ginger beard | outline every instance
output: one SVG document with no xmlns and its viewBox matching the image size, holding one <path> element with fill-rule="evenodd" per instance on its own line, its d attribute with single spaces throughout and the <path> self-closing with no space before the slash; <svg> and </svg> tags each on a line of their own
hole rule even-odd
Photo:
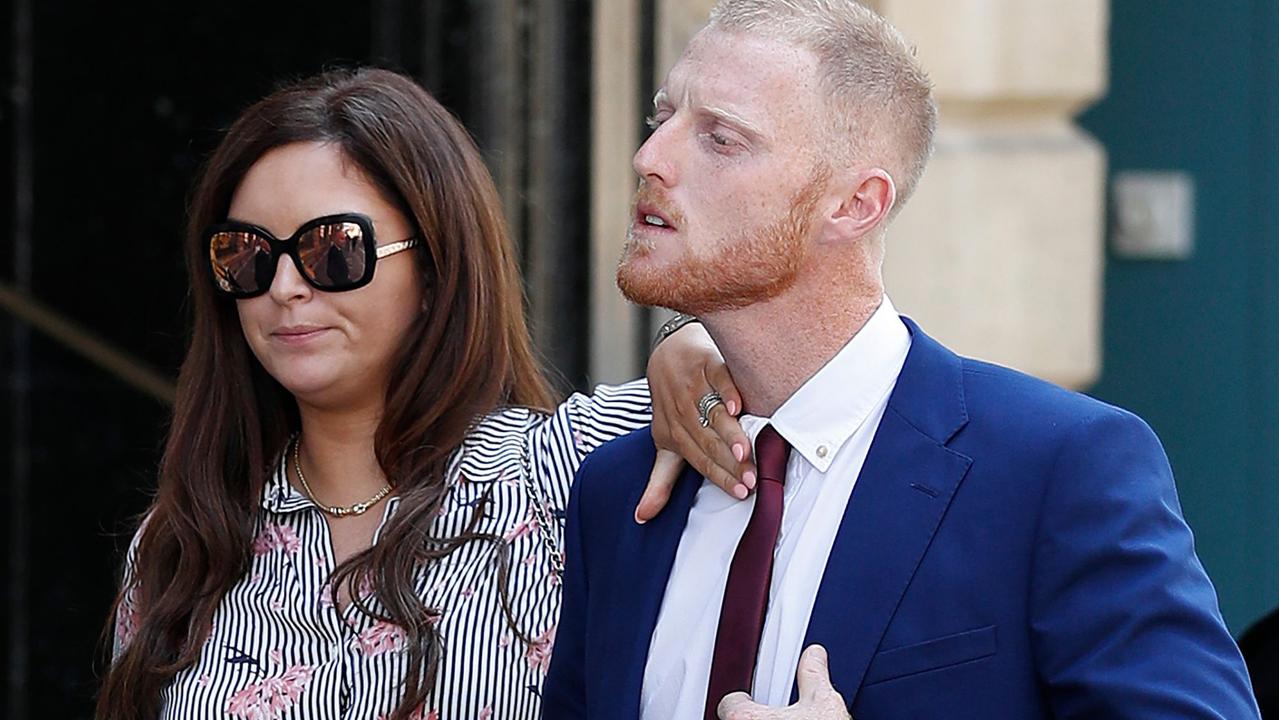
<svg viewBox="0 0 1279 720">
<path fill-rule="evenodd" d="M 814 212 L 830 172 L 818 169 L 792 198 L 783 217 L 743 230 L 741 235 L 730 238 L 720 238 L 706 254 L 695 254 L 686 244 L 676 261 L 665 263 L 650 262 L 653 248 L 630 232 L 617 271 L 617 286 L 629 300 L 638 304 L 661 307 L 695 315 L 742 308 L 777 297 L 793 285 L 801 268 L 814 220 Z M 643 202 L 663 208 L 682 232 L 687 227 L 684 218 L 650 186 L 641 184 L 635 198 L 635 204 Z"/>
</svg>

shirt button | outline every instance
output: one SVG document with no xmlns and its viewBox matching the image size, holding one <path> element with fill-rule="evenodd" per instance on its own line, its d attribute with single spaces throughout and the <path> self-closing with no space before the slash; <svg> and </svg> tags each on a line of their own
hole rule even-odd
<svg viewBox="0 0 1279 720">
<path fill-rule="evenodd" d="M 826 445 L 821 445 L 816 449 L 816 453 L 819 458 L 825 458 L 828 453 L 828 449 Z"/>
</svg>

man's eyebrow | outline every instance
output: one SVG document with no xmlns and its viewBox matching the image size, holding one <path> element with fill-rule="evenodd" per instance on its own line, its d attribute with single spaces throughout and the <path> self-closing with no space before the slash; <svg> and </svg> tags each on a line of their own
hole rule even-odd
<svg viewBox="0 0 1279 720">
<path fill-rule="evenodd" d="M 729 124 L 734 125 L 748 132 L 758 135 L 763 136 L 763 132 L 758 126 L 735 113 L 724 108 L 711 106 L 704 106 L 701 111 Z"/>
<path fill-rule="evenodd" d="M 700 112 L 711 116 L 718 120 L 737 127 L 745 131 L 762 137 L 764 134 L 761 128 L 738 114 L 722 107 L 714 106 L 703 106 L 696 109 Z M 664 87 L 657 90 L 652 101 L 655 108 L 670 104 L 668 90 Z"/>
</svg>

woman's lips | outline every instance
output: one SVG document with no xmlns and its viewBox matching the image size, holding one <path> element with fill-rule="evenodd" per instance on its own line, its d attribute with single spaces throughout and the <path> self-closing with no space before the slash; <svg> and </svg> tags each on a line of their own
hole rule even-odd
<svg viewBox="0 0 1279 720">
<path fill-rule="evenodd" d="M 313 341 L 327 333 L 332 328 L 316 326 L 292 326 L 275 330 L 271 334 L 272 338 L 283 344 L 297 346 L 304 345 Z"/>
</svg>

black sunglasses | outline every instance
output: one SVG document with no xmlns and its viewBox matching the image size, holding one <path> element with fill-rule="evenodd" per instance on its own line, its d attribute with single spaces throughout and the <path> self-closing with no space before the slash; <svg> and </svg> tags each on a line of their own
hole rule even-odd
<svg viewBox="0 0 1279 720">
<path fill-rule="evenodd" d="M 255 297 L 267 292 L 273 280 L 279 258 L 283 253 L 291 257 L 300 275 L 314 288 L 330 292 L 352 290 L 368 284 L 373 277 L 376 260 L 416 246 L 419 240 L 415 237 L 377 247 L 371 220 L 362 214 L 347 213 L 316 218 L 304 224 L 289 238 L 280 241 L 260 226 L 239 222 L 226 222 L 209 227 L 204 234 L 208 247 L 211 273 L 215 288 L 223 294 L 240 299 Z"/>
</svg>

